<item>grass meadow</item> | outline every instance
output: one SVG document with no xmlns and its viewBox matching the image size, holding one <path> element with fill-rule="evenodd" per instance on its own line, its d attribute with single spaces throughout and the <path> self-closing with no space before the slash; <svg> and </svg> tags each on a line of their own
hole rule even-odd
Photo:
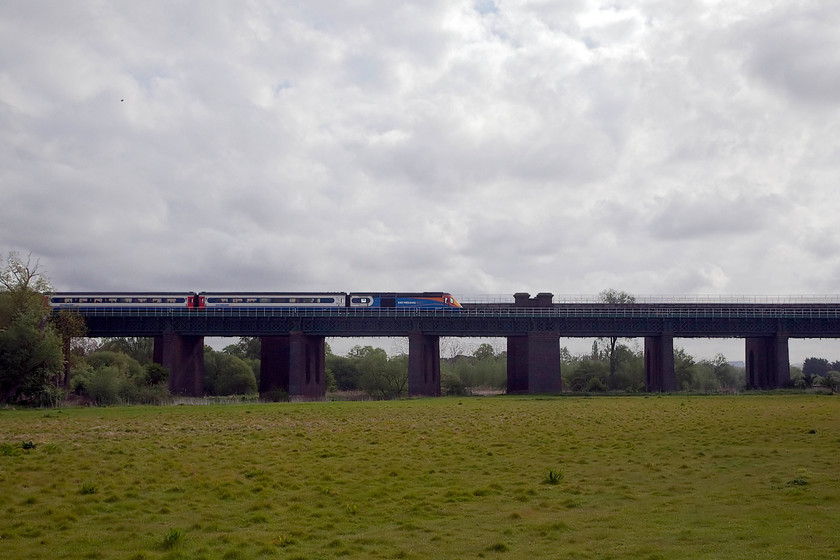
<svg viewBox="0 0 840 560">
<path fill-rule="evenodd" d="M 0 410 L 0 558 L 209 558 L 595 558 L 672 559 L 699 558 L 837 558 L 840 554 L 840 396 L 763 394 L 735 396 L 541 397 L 494 397 L 415 399 L 386 402 L 335 402 L 185 406 Z"/>
</svg>

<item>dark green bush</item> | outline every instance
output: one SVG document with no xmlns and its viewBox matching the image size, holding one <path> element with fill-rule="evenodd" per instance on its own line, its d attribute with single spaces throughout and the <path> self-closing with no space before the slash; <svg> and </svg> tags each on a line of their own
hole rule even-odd
<svg viewBox="0 0 840 560">
<path fill-rule="evenodd" d="M 466 385 L 462 379 L 456 375 L 451 373 L 446 373 L 441 375 L 441 390 L 443 395 L 448 396 L 463 396 L 469 394 Z"/>
</svg>

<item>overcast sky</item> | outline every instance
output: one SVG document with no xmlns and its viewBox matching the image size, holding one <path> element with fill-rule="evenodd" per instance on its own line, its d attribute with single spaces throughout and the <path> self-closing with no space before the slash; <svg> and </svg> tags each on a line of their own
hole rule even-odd
<svg viewBox="0 0 840 560">
<path fill-rule="evenodd" d="M 832 1 L 505 1 L 155 1 L 129 2 L 9 0 L 0 5 L 0 250 L 32 253 L 58 290 L 445 290 L 458 295 L 532 293 L 592 294 L 611 287 L 638 294 L 838 294 L 840 281 L 840 5 Z"/>
</svg>

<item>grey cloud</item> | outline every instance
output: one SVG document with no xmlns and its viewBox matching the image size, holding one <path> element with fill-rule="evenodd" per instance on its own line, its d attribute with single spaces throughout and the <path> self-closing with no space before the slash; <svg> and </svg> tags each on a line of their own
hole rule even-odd
<svg viewBox="0 0 840 560">
<path fill-rule="evenodd" d="M 797 3 L 782 6 L 736 27 L 733 31 L 738 35 L 731 40 L 734 44 L 747 50 L 747 66 L 750 72 L 772 87 L 777 88 L 794 98 L 823 105 L 837 105 L 840 88 L 840 38 L 837 33 L 840 18 L 832 5 L 823 3 Z"/>
<path fill-rule="evenodd" d="M 649 220 L 649 229 L 653 235 L 668 239 L 687 239 L 710 238 L 756 234 L 769 224 L 773 218 L 783 211 L 783 203 L 778 197 L 770 196 L 728 195 L 724 192 L 701 193 L 671 194 L 654 201 Z"/>
</svg>

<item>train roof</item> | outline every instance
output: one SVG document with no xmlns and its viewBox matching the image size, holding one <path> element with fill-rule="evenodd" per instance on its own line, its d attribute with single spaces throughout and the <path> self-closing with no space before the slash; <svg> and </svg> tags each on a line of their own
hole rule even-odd
<svg viewBox="0 0 840 560">
<path fill-rule="evenodd" d="M 324 291 L 320 292 L 293 291 L 281 292 L 271 292 L 267 291 L 255 292 L 207 292 L 201 291 L 198 295 L 208 296 L 208 295 L 231 296 L 235 296 L 239 295 L 252 297 L 261 295 L 268 296 L 302 295 L 306 296 L 327 295 L 333 296 L 336 295 L 346 295 L 345 292 L 328 292 Z"/>
<path fill-rule="evenodd" d="M 169 292 L 153 292 L 149 291 L 137 292 L 128 291 L 112 292 L 100 292 L 55 292 L 47 294 L 51 297 L 78 297 L 82 296 L 97 297 L 131 296 L 139 296 L 144 297 L 164 295 L 165 296 L 174 296 L 193 295 L 196 293 L 191 291 Z"/>
</svg>

